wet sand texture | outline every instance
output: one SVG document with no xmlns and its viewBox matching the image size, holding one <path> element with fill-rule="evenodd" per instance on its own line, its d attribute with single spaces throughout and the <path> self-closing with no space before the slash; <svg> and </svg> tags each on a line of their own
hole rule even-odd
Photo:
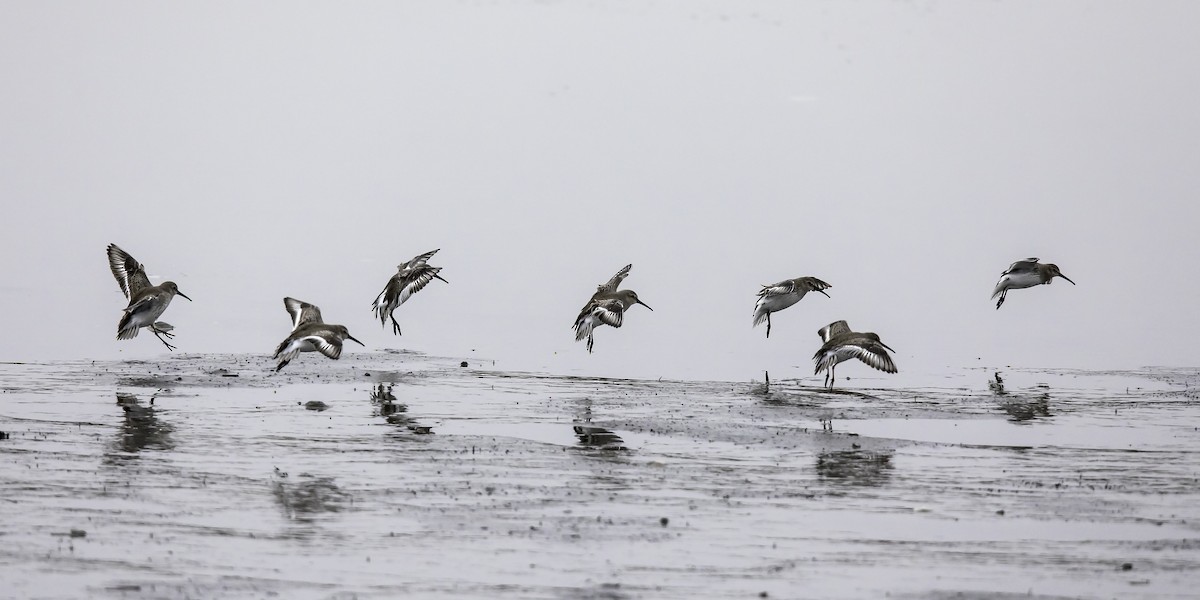
<svg viewBox="0 0 1200 600">
<path fill-rule="evenodd" d="M 278 375 L 267 357 L 178 355 L 154 362 L 0 364 L 0 597 L 193 598 L 689 598 L 1177 598 L 1194 597 L 1200 562 L 1200 424 L 1196 369 L 1125 372 L 1023 371 L 960 370 L 935 376 L 921 388 L 881 389 L 886 380 L 858 378 L 832 394 L 785 379 L 763 384 L 584 379 L 461 368 L 460 361 L 400 353 L 356 353 L 338 361 L 300 360 Z"/>
</svg>

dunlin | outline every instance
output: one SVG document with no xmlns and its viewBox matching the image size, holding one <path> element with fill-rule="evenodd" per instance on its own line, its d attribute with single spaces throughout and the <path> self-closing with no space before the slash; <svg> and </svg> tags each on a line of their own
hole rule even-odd
<svg viewBox="0 0 1200 600">
<path fill-rule="evenodd" d="M 447 282 L 438 274 L 441 268 L 429 266 L 426 262 L 441 249 L 435 250 L 419 255 L 407 262 L 397 266 L 397 273 L 392 276 L 372 305 L 372 309 L 381 320 L 381 325 L 386 326 L 386 321 L 390 316 L 393 326 L 393 334 L 401 335 L 400 327 L 392 312 L 409 299 L 411 295 L 421 290 L 434 278 Z"/>
<path fill-rule="evenodd" d="M 846 321 L 840 320 L 820 329 L 818 334 L 825 342 L 813 357 L 816 366 L 814 374 L 826 370 L 826 384 L 832 391 L 834 383 L 834 372 L 837 364 L 850 359 L 855 358 L 876 369 L 889 373 L 896 373 L 897 369 L 887 351 L 894 351 L 880 340 L 879 336 L 872 332 L 858 333 L 850 330 Z"/>
<path fill-rule="evenodd" d="M 177 285 L 171 281 L 166 281 L 157 286 L 150 285 L 144 266 L 125 251 L 114 244 L 108 244 L 107 254 L 111 270 L 125 296 L 130 300 L 118 324 L 117 339 L 123 340 L 136 337 L 141 328 L 147 327 L 171 350 L 177 348 L 163 339 L 175 337 L 170 331 L 173 327 L 168 324 L 156 321 L 168 307 L 175 295 L 179 295 L 191 301 L 189 297 L 179 291 Z"/>
<path fill-rule="evenodd" d="M 617 290 L 618 286 L 628 275 L 632 265 L 631 264 L 624 267 L 607 282 L 598 286 L 596 291 L 580 312 L 573 326 L 576 333 L 576 341 L 587 339 L 587 350 L 591 354 L 593 346 L 593 329 L 603 324 L 618 328 L 623 324 L 623 312 L 635 304 L 640 304 L 653 311 L 653 309 L 640 300 L 633 290 Z"/>
<path fill-rule="evenodd" d="M 995 308 L 999 309 L 1004 302 L 1009 289 L 1022 289 L 1044 284 L 1049 284 L 1055 276 L 1061 277 L 1074 285 L 1074 282 L 1064 275 L 1054 263 L 1040 264 L 1038 258 L 1028 258 L 1024 260 L 1012 263 L 1008 269 L 1003 272 L 993 291 L 992 298 L 1000 297 Z"/>
<path fill-rule="evenodd" d="M 338 359 L 342 351 L 343 340 L 348 339 L 365 346 L 362 342 L 352 337 L 345 326 L 323 323 L 319 307 L 293 298 L 286 297 L 283 302 L 293 321 L 293 331 L 277 348 L 273 358 L 280 360 L 275 372 L 282 369 L 301 352 L 318 351 L 332 359 Z"/>
<path fill-rule="evenodd" d="M 769 339 L 771 324 L 770 314 L 785 309 L 799 302 L 808 292 L 815 291 L 830 297 L 823 291 L 831 287 L 828 283 L 814 277 L 800 277 L 782 281 L 772 285 L 764 285 L 758 293 L 753 319 L 753 326 L 759 326 L 764 320 L 767 324 L 766 335 Z"/>
</svg>

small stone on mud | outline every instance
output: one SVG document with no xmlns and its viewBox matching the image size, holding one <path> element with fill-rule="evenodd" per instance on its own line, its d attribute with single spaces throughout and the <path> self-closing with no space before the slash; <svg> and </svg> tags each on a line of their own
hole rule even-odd
<svg viewBox="0 0 1200 600">
<path fill-rule="evenodd" d="M 10 434 L 6 433 L 7 432 L 0 431 L 0 440 L 10 439 Z"/>
<path fill-rule="evenodd" d="M 68 537 L 75 538 L 84 538 L 87 534 L 85 530 L 77 529 L 71 529 Z"/>
<path fill-rule="evenodd" d="M 664 527 L 666 527 L 669 523 L 669 519 L 666 517 L 662 517 L 660 520 L 660 525 Z"/>
<path fill-rule="evenodd" d="M 304 404 L 304 406 L 307 410 L 322 411 L 326 410 L 328 408 L 327 404 L 321 401 L 309 401 Z"/>
<path fill-rule="evenodd" d="M 996 511 L 996 514 L 1000 516 L 1004 516 L 1006 513 L 1004 509 L 1000 509 Z"/>
<path fill-rule="evenodd" d="M 463 361 L 460 363 L 460 367 L 464 367 L 462 368 L 468 367 L 468 365 L 467 361 Z"/>
<path fill-rule="evenodd" d="M 1133 567 L 1132 563 L 1123 563 L 1121 567 L 1122 571 L 1129 571 L 1133 569 Z"/>
<path fill-rule="evenodd" d="M 766 598 L 769 596 L 768 592 L 764 591 L 762 592 L 760 592 L 759 597 L 762 598 Z"/>
</svg>

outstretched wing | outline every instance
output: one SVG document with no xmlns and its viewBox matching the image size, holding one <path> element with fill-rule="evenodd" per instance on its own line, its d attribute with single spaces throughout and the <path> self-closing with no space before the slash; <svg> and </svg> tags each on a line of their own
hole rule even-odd
<svg viewBox="0 0 1200 600">
<path fill-rule="evenodd" d="M 615 292 L 620 284 L 628 275 L 632 265 L 629 264 L 616 273 L 609 281 L 597 287 L 597 293 L 608 293 Z"/>
<path fill-rule="evenodd" d="M 316 349 L 330 359 L 338 359 L 342 351 L 343 344 L 341 339 L 337 335 L 330 331 L 321 331 L 319 333 L 305 337 L 305 340 L 311 342 Z"/>
<path fill-rule="evenodd" d="M 424 265 L 413 272 L 409 273 L 408 277 L 401 280 L 402 287 L 399 292 L 399 304 L 402 304 L 414 294 L 424 288 L 431 281 L 435 278 L 442 279 L 437 275 L 441 268 Z"/>
<path fill-rule="evenodd" d="M 867 341 L 857 341 L 851 344 L 848 344 L 848 348 L 853 349 L 856 357 L 862 362 L 878 370 L 888 373 L 897 373 L 897 368 L 893 361 L 881 343 L 877 343 L 869 340 Z"/>
<path fill-rule="evenodd" d="M 289 297 L 285 297 L 284 300 L 285 307 L 291 316 L 293 324 L 293 331 L 308 323 L 323 323 L 322 317 L 318 307 L 309 303 L 305 302 Z"/>
<path fill-rule="evenodd" d="M 403 265 L 403 267 L 411 269 L 423 266 L 431 257 L 437 253 L 440 249 L 436 249 L 419 255 L 418 255 Z"/>
<path fill-rule="evenodd" d="M 839 320 L 828 325 L 822 328 L 818 331 L 818 335 L 826 342 L 837 336 L 852 332 L 845 320 Z"/>
<path fill-rule="evenodd" d="M 128 253 L 114 244 L 108 244 L 107 251 L 110 268 L 123 293 L 127 298 L 131 298 L 143 289 L 151 286 L 145 271 L 144 266 L 137 261 Z"/>
</svg>

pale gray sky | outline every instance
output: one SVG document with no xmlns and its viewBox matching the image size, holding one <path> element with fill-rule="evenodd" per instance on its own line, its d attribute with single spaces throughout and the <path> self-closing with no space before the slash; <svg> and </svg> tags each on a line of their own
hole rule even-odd
<svg viewBox="0 0 1200 600">
<path fill-rule="evenodd" d="M 1198 364 L 1196 305 L 1200 176 L 1200 4 L 1192 2 L 680 2 L 104 2 L 0 2 L 0 191 L 6 342 L 0 359 L 152 357 L 166 351 L 152 336 L 114 340 L 123 299 L 107 267 L 103 247 L 113 241 L 196 300 L 177 300 L 166 313 L 182 352 L 270 352 L 289 330 L 283 295 L 311 301 L 373 349 L 403 347 L 435 353 L 495 358 L 498 367 L 593 375 L 749 379 L 768 369 L 782 377 L 809 375 L 819 326 L 841 318 L 894 346 L 901 371 L 888 385 L 950 365 L 1114 367 Z M 593 356 L 572 340 L 571 322 L 596 285 L 633 262 L 627 285 L 656 310 L 634 308 L 621 330 L 600 329 Z M 368 305 L 400 262 L 435 247 L 449 285 L 435 282 L 396 312 L 406 334 L 397 339 L 372 320 Z M 749 325 L 758 285 L 803 275 L 819 276 L 834 287 L 774 316 L 771 340 Z M 1014 291 L 999 312 L 988 296 L 1008 263 L 1029 256 L 1057 263 L 1075 282 Z M 862 364 L 838 375 L 868 375 Z"/>
</svg>

